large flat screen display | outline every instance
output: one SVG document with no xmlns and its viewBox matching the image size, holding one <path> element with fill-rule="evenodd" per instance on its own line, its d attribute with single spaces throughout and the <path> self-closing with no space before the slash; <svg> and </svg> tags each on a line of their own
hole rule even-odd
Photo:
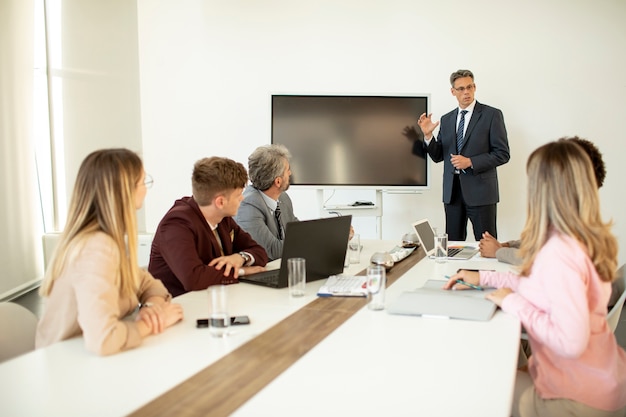
<svg viewBox="0 0 626 417">
<path fill-rule="evenodd" d="M 420 114 L 427 112 L 428 98 L 424 96 L 272 95 L 272 143 L 284 144 L 291 153 L 292 184 L 325 188 L 338 187 L 366 187 L 380 189 L 411 189 L 428 188 L 428 169 L 425 156 L 413 154 L 413 144 L 417 134 L 422 141 L 422 136 L 416 128 L 416 121 Z"/>
</svg>

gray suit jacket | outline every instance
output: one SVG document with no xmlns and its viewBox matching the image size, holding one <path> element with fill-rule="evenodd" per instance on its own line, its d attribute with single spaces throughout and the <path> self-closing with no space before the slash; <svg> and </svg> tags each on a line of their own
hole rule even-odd
<svg viewBox="0 0 626 417">
<path fill-rule="evenodd" d="M 521 243 L 520 239 L 513 241 L 508 241 L 509 247 L 502 247 L 496 251 L 496 257 L 498 261 L 514 265 L 521 265 L 522 259 L 518 256 Z"/>
<path fill-rule="evenodd" d="M 469 206 L 478 206 L 498 203 L 499 199 L 499 193 L 496 167 L 505 164 L 510 159 L 508 140 L 502 112 L 498 109 L 476 102 L 474 110 L 465 134 L 465 139 L 460 154 L 471 159 L 473 167 L 460 174 L 460 182 L 465 202 Z M 449 204 L 451 200 L 454 174 L 454 168 L 450 160 L 450 154 L 457 154 L 456 145 L 456 124 L 458 108 L 442 116 L 437 140 L 432 140 L 427 147 L 427 151 L 433 161 L 438 162 L 444 161 L 443 188 L 443 202 Z"/>
<path fill-rule="evenodd" d="M 251 235 L 254 240 L 264 248 L 267 253 L 270 260 L 278 259 L 282 256 L 283 240 L 278 239 L 278 229 L 274 214 L 267 205 L 260 193 L 263 193 L 250 185 L 244 191 L 244 198 L 235 217 L 234 218 L 241 228 Z M 300 220 L 294 215 L 292 202 L 289 196 L 283 192 L 278 199 L 281 212 L 281 222 L 284 231 L 287 223 Z"/>
</svg>

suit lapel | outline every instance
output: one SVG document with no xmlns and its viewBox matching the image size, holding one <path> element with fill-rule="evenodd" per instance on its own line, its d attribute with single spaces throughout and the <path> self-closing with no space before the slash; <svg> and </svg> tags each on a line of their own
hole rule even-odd
<svg viewBox="0 0 626 417">
<path fill-rule="evenodd" d="M 446 122 L 449 124 L 449 128 L 452 133 L 452 139 L 450 145 L 449 152 L 455 154 L 456 154 L 456 136 L 457 128 L 456 124 L 458 116 L 458 107 L 457 110 L 454 115 L 450 117 L 449 122 Z"/>
<path fill-rule="evenodd" d="M 474 127 L 478 122 L 482 115 L 482 106 L 477 101 L 468 126 L 466 130 L 463 142 L 462 148 L 459 153 L 465 148 L 468 142 L 471 138 L 471 133 Z"/>
</svg>

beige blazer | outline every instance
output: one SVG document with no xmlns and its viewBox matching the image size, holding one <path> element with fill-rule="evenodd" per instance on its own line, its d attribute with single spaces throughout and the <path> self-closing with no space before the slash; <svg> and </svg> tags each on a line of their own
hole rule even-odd
<svg viewBox="0 0 626 417">
<path fill-rule="evenodd" d="M 69 262 L 62 274 L 56 279 L 50 295 L 44 300 L 44 312 L 37 329 L 36 342 L 37 348 L 80 335 L 84 336 L 85 345 L 88 350 L 101 355 L 111 354 L 138 346 L 142 341 L 136 322 L 129 317 L 136 309 L 138 304 L 154 296 L 160 296 L 168 300 L 172 298 L 162 283 L 145 270 L 140 269 L 140 286 L 138 292 L 130 297 L 121 297 L 118 288 L 114 283 L 120 260 L 119 252 L 112 238 L 102 232 L 97 232 L 88 238 L 77 256 Z"/>
</svg>

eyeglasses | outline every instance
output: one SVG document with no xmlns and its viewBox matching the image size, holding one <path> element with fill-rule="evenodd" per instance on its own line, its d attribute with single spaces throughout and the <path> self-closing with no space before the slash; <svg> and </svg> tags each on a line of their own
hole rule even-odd
<svg viewBox="0 0 626 417">
<path fill-rule="evenodd" d="M 151 188 L 154 183 L 154 181 L 151 175 L 147 174 L 146 173 L 143 183 L 146 188 Z"/>
<path fill-rule="evenodd" d="M 475 84 L 471 84 L 465 87 L 453 87 L 454 90 L 458 92 L 462 93 L 466 91 L 470 92 L 474 90 L 475 86 Z"/>
</svg>

